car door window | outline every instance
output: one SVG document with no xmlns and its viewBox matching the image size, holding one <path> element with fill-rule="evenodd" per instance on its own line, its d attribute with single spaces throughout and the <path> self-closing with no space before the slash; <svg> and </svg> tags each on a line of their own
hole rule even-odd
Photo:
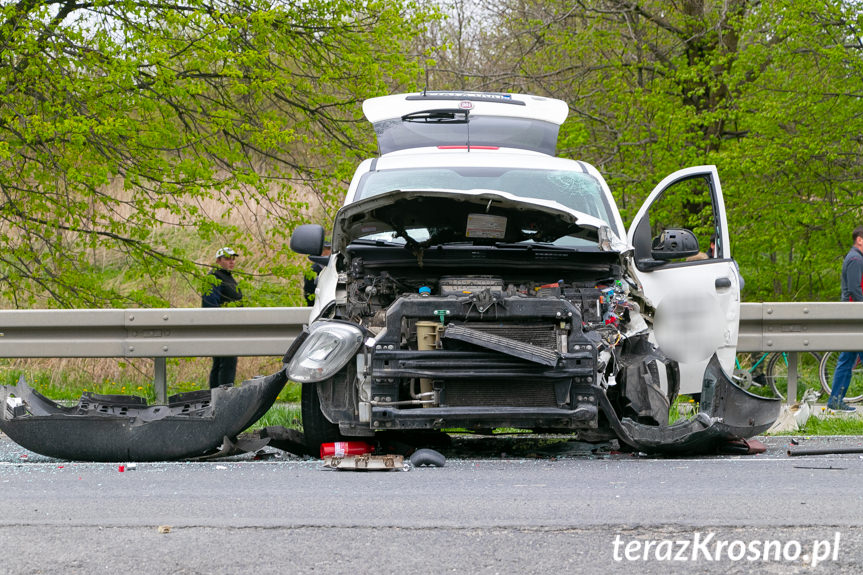
<svg viewBox="0 0 863 575">
<path fill-rule="evenodd" d="M 717 208 L 713 191 L 711 177 L 704 175 L 698 175 L 673 182 L 663 193 L 652 202 L 645 218 L 638 224 L 633 238 L 636 251 L 636 263 L 640 269 L 648 269 L 653 256 L 650 251 L 662 242 L 663 233 L 673 230 L 689 230 L 694 234 L 698 252 L 689 255 L 667 259 L 663 262 L 663 267 L 681 265 L 696 265 L 700 262 L 721 257 L 724 252 L 721 245 L 722 239 L 721 221 L 716 216 Z"/>
</svg>

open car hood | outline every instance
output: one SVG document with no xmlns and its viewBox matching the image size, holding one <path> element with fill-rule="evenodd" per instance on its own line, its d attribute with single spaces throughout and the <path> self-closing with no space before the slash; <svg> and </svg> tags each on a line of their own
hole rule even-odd
<svg viewBox="0 0 863 575">
<path fill-rule="evenodd" d="M 575 211 L 555 201 L 520 197 L 494 190 L 462 190 L 424 189 L 420 190 L 396 190 L 354 202 L 342 208 L 336 216 L 332 243 L 334 251 L 341 251 L 354 240 L 389 232 L 404 239 L 408 244 L 417 243 L 422 247 L 447 243 L 471 243 L 482 245 L 530 241 L 539 242 L 552 242 L 564 236 L 572 236 L 597 243 L 603 251 L 625 252 L 628 245 L 615 235 L 604 221 L 584 213 Z M 429 239 L 415 243 L 406 232 L 412 229 L 428 229 Z"/>
</svg>

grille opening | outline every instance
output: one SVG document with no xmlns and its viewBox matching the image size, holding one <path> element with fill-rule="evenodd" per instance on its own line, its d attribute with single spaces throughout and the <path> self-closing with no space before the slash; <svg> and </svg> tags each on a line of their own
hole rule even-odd
<svg viewBox="0 0 863 575">
<path fill-rule="evenodd" d="M 530 344 L 547 349 L 557 350 L 557 335 L 553 324 L 548 323 L 536 324 L 514 323 L 470 322 L 464 322 L 464 326 L 476 330 Z"/>
<path fill-rule="evenodd" d="M 553 383 L 538 380 L 506 381 L 454 380 L 448 380 L 444 384 L 445 405 L 455 407 L 483 406 L 520 407 L 558 407 Z"/>
</svg>

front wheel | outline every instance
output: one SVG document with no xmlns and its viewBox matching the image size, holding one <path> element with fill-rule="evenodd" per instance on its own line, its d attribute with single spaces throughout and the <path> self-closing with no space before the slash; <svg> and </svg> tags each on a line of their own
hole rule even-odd
<svg viewBox="0 0 863 575">
<path fill-rule="evenodd" d="M 321 444 L 345 440 L 339 430 L 339 426 L 329 421 L 322 413 L 318 393 L 318 383 L 303 383 L 301 391 L 301 411 L 305 442 L 306 445 L 311 452 L 317 454 Z"/>
<path fill-rule="evenodd" d="M 819 367 L 822 359 L 820 355 L 814 352 L 803 352 L 798 354 L 798 384 L 796 401 L 801 400 L 807 388 L 818 389 L 821 384 L 819 373 Z M 776 397 L 785 399 L 787 393 L 788 377 L 788 354 L 783 352 L 772 353 L 765 369 L 765 375 Z"/>
<path fill-rule="evenodd" d="M 831 392 L 834 373 L 839 358 L 840 352 L 828 352 L 823 355 L 820 364 L 820 380 L 823 391 L 829 395 Z M 852 369 L 850 385 L 844 399 L 845 402 L 850 403 L 858 402 L 863 400 L 863 366 L 859 360 Z"/>
</svg>

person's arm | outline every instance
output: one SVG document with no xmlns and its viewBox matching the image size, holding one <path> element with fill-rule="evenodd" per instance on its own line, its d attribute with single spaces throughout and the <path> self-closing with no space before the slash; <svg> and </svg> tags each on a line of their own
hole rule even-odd
<svg viewBox="0 0 863 575">
<path fill-rule="evenodd" d="M 863 258 L 856 258 L 849 258 L 846 268 L 846 284 L 850 294 L 851 301 L 858 302 L 863 301 L 863 272 Z"/>
<path fill-rule="evenodd" d="M 221 281 L 214 284 L 209 284 L 209 277 L 204 281 L 206 282 L 202 299 L 202 307 L 207 308 L 220 307 L 221 299 Z"/>
</svg>

